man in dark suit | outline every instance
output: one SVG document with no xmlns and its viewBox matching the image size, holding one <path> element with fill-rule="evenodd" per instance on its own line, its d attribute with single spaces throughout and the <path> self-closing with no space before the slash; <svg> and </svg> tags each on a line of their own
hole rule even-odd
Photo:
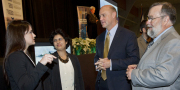
<svg viewBox="0 0 180 90">
<path fill-rule="evenodd" d="M 117 14 L 116 10 L 113 6 L 109 5 L 104 5 L 100 10 L 99 14 L 101 23 L 103 28 L 106 28 L 106 31 L 105 31 L 96 38 L 96 54 L 94 60 L 98 73 L 96 81 L 96 90 L 131 90 L 131 86 L 129 81 L 127 80 L 126 73 L 127 66 L 133 64 L 137 64 L 139 61 L 139 51 L 135 34 L 133 32 L 126 29 L 122 27 L 118 24 L 117 18 Z"/>
<path fill-rule="evenodd" d="M 98 19 L 94 13 L 95 13 L 95 7 L 93 6 L 90 7 L 90 12 L 87 16 L 87 27 L 88 37 L 92 39 L 95 39 L 97 36 L 97 23 Z"/>
</svg>

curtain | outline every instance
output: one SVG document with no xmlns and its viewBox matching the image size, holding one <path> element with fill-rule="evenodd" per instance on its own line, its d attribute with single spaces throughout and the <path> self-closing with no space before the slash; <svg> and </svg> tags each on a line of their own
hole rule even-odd
<svg viewBox="0 0 180 90">
<path fill-rule="evenodd" d="M 72 0 L 23 0 L 23 8 L 24 19 L 28 21 L 32 24 L 35 35 L 36 33 L 36 38 L 49 38 L 51 32 L 58 28 L 60 28 L 64 30 L 71 38 L 78 37 L 78 23 L 76 5 L 75 6 L 72 2 Z"/>
</svg>

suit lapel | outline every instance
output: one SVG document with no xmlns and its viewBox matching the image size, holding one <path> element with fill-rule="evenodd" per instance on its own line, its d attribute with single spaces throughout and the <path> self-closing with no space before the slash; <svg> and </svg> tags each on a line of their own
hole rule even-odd
<svg viewBox="0 0 180 90">
<path fill-rule="evenodd" d="M 118 47 L 116 46 L 120 41 L 121 43 L 122 36 L 123 36 L 121 32 L 121 30 L 122 32 L 121 27 L 118 26 L 118 27 L 115 33 L 113 40 L 109 49 L 108 58 L 110 56 L 113 51 L 115 47 Z"/>
<path fill-rule="evenodd" d="M 143 61 L 143 58 L 149 55 L 149 52 L 150 54 L 161 41 L 160 37 L 155 43 L 154 41 L 154 44 L 146 51 L 142 57 L 141 61 L 142 59 Z"/>
<path fill-rule="evenodd" d="M 76 68 L 75 61 L 71 55 L 69 53 L 68 56 L 71 60 L 74 70 L 75 73 Z M 74 75 L 75 75 L 75 74 L 74 73 Z"/>
<path fill-rule="evenodd" d="M 57 50 L 54 54 L 54 56 L 58 57 L 52 61 L 59 65 L 58 60 L 59 56 L 57 52 Z"/>
<path fill-rule="evenodd" d="M 24 53 L 25 55 L 30 61 L 33 66 L 36 67 L 36 65 L 32 59 L 31 60 L 31 56 L 30 58 L 29 56 L 22 51 L 22 53 Z"/>
</svg>

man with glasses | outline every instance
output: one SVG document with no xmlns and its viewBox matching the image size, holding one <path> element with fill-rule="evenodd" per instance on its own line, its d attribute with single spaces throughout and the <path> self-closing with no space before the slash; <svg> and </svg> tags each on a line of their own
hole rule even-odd
<svg viewBox="0 0 180 90">
<path fill-rule="evenodd" d="M 138 65 L 129 65 L 126 73 L 128 78 L 128 79 L 132 81 L 133 89 L 134 90 L 180 90 L 180 37 L 179 35 L 174 28 L 173 25 L 176 21 L 176 10 L 170 3 L 164 2 L 157 2 L 159 3 L 154 3 L 150 8 L 148 15 L 147 28 L 148 26 L 148 35 L 152 38 L 154 38 L 153 42 L 149 44 L 147 48 Z"/>
</svg>

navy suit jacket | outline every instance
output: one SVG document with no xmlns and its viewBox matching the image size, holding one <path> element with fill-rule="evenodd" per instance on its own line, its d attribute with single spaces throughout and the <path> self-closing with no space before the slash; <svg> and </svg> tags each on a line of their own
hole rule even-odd
<svg viewBox="0 0 180 90">
<path fill-rule="evenodd" d="M 119 25 L 116 32 L 112 42 L 110 48 L 109 47 L 108 59 L 110 59 L 112 63 L 112 70 L 109 69 L 111 68 L 106 69 L 107 81 L 108 86 L 109 90 L 131 90 L 130 80 L 129 82 L 127 79 L 126 74 L 126 70 L 128 66 L 129 65 L 134 64 L 138 64 L 139 60 L 139 49 L 138 47 L 136 35 L 133 32 L 121 27 Z M 98 58 L 103 58 L 104 44 L 105 39 L 105 35 L 106 31 L 103 32 L 103 33 L 99 35 L 96 39 L 96 54 L 94 58 L 94 61 L 96 62 L 100 59 Z M 99 71 L 97 76 L 96 83 L 96 90 L 98 90 L 99 81 L 101 77 L 101 71 Z"/>
</svg>

